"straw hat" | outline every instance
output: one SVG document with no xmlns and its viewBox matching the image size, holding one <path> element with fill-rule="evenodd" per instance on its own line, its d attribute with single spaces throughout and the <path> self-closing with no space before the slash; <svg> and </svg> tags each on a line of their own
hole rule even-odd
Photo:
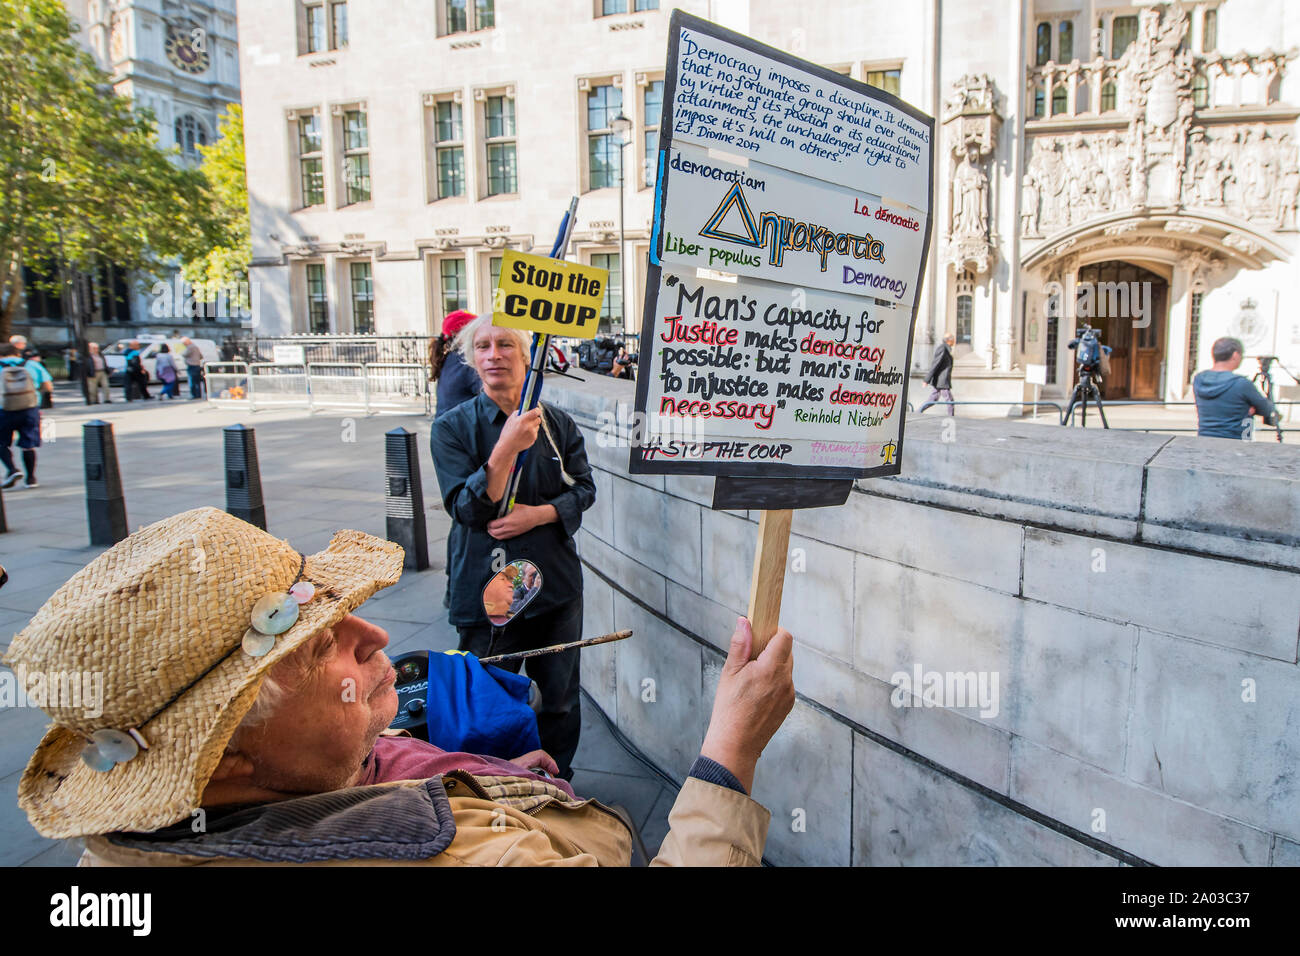
<svg viewBox="0 0 1300 956">
<path fill-rule="evenodd" d="M 14 639 L 3 663 L 29 673 L 103 675 L 103 714 L 89 718 L 85 701 L 51 700 L 45 708 L 53 721 L 19 783 L 18 802 L 35 828 L 46 837 L 62 838 L 118 831 L 151 831 L 185 819 L 196 807 L 230 737 L 255 700 L 263 678 L 275 664 L 401 576 L 404 553 L 400 546 L 357 531 L 339 531 L 323 552 L 303 557 L 287 543 L 213 507 L 192 510 L 141 529 L 96 558 L 62 586 Z M 284 594 L 298 580 L 315 585 L 315 597 L 301 606 L 294 626 L 275 637 L 271 650 L 255 658 L 242 648 L 255 603 L 269 593 Z M 103 773 L 90 768 L 81 758 L 90 733 L 107 729 L 137 732 L 148 748 Z"/>
</svg>

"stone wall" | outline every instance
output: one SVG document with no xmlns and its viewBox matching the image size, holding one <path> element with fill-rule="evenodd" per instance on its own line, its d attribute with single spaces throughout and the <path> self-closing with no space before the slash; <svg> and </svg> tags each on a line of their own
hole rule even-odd
<svg viewBox="0 0 1300 956">
<path fill-rule="evenodd" d="M 1292 447 L 936 417 L 908 424 L 901 477 L 858 482 L 845 507 L 796 512 L 781 620 L 795 635 L 796 707 L 760 761 L 754 796 L 772 811 L 766 857 L 776 864 L 1027 864 L 1300 865 L 1300 666 L 1300 450 Z M 627 475 L 627 450 L 600 436 L 601 414 L 633 400 L 631 384 L 589 376 L 584 384 L 548 379 L 546 400 L 569 411 L 582 424 L 599 494 L 577 539 L 586 571 L 585 634 L 633 628 L 633 639 L 583 651 L 583 685 L 629 738 L 668 774 L 681 780 L 699 749 L 735 616 L 746 610 L 759 513 L 711 511 L 712 479 Z M 892 676 L 922 670 L 997 674 L 999 707 L 893 706 Z"/>
</svg>

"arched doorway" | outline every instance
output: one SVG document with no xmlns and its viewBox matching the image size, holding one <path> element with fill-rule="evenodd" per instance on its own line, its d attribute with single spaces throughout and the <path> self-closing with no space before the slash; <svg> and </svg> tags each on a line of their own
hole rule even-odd
<svg viewBox="0 0 1300 956">
<path fill-rule="evenodd" d="M 1102 343 L 1111 347 L 1110 361 L 1111 375 L 1103 384 L 1104 398 L 1156 399 L 1160 397 L 1161 377 L 1166 335 L 1169 294 L 1169 283 L 1160 275 L 1130 262 L 1111 260 L 1080 267 L 1076 282 L 1076 312 L 1078 324 L 1087 323 L 1100 330 Z"/>
</svg>

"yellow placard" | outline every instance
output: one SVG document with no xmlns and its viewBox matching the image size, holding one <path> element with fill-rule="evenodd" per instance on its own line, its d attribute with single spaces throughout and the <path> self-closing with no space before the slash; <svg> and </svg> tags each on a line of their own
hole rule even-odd
<svg viewBox="0 0 1300 956">
<path fill-rule="evenodd" d="M 499 284 L 493 294 L 493 325 L 541 333 L 594 339 L 597 334 L 602 303 L 608 283 L 608 270 L 551 258 L 506 250 L 503 255 Z"/>
</svg>

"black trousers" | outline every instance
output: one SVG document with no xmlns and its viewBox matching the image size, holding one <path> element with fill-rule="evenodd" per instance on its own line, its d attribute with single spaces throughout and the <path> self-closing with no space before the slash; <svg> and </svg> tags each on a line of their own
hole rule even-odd
<svg viewBox="0 0 1300 956">
<path fill-rule="evenodd" d="M 579 696 L 580 678 L 580 650 L 567 651 L 499 665 L 518 674 L 522 662 L 526 675 L 538 684 L 542 697 L 542 708 L 538 716 L 538 728 L 542 747 L 556 760 L 562 778 L 568 779 L 572 776 L 571 763 L 578 747 L 581 725 Z M 582 640 L 582 601 L 580 597 L 555 609 L 531 618 L 516 620 L 504 628 L 493 650 L 494 654 L 515 652 Z M 460 650 L 487 657 L 492 628 L 487 624 L 458 628 Z"/>
</svg>

